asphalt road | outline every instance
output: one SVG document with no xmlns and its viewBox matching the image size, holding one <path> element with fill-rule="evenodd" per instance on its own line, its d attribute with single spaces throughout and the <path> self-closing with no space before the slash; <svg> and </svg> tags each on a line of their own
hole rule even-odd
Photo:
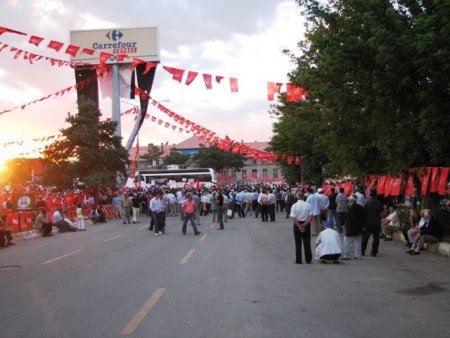
<svg viewBox="0 0 450 338">
<path fill-rule="evenodd" d="M 154 337 L 158 338 L 291 337 L 448 337 L 448 319 L 450 315 L 450 258 L 424 251 L 420 256 L 408 256 L 401 242 L 381 242 L 379 258 L 367 257 L 361 261 L 346 261 L 337 264 L 294 265 L 294 244 L 291 221 L 284 218 L 285 214 L 277 213 L 278 221 L 265 223 L 252 217 L 229 220 L 224 231 L 217 231 L 209 216 L 202 218 L 201 235 L 195 237 L 189 224 L 187 236 L 181 234 L 181 220 L 177 217 L 168 217 L 165 235 L 155 237 L 146 228 L 149 218 L 141 217 L 141 224 L 123 225 L 120 220 L 113 220 L 103 225 L 89 226 L 86 232 L 57 234 L 53 237 L 18 241 L 16 246 L 0 251 L 0 338 L 33 337 Z"/>
</svg>

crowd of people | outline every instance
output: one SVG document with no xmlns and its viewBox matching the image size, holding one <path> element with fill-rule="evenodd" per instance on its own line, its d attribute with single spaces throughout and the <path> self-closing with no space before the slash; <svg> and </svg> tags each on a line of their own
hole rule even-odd
<svg viewBox="0 0 450 338">
<path fill-rule="evenodd" d="M 384 205 L 377 199 L 376 189 L 371 189 L 368 193 L 367 199 L 361 187 L 357 187 L 349 196 L 345 194 L 342 187 L 337 193 L 334 188 L 328 196 L 324 196 L 322 189 L 318 189 L 316 193 L 299 190 L 296 194 L 297 202 L 291 206 L 290 216 L 294 223 L 293 227 L 296 251 L 296 264 L 303 264 L 302 248 L 304 252 L 304 257 L 307 264 L 312 263 L 311 236 L 316 236 L 316 258 L 322 263 L 329 261 L 337 263 L 341 260 L 361 259 L 365 256 L 371 237 L 372 239 L 370 255 L 376 257 L 379 251 L 380 239 L 387 241 L 393 241 L 393 233 L 399 231 L 401 227 L 396 204 Z M 413 206 L 410 212 L 410 228 L 402 232 L 407 242 L 406 246 L 410 248 L 406 253 L 413 255 L 419 255 L 425 243 L 435 243 L 440 241 L 442 236 L 442 229 L 438 222 L 429 209 L 421 210 L 419 217 L 416 210 Z M 344 233 L 341 240 L 340 233 Z"/>
<path fill-rule="evenodd" d="M 47 198 L 39 197 L 36 206 L 35 227 L 41 231 L 43 237 L 52 237 L 54 228 L 61 233 L 68 232 L 86 231 L 85 220 L 89 219 L 95 224 L 108 222 L 104 206 L 111 205 L 114 210 L 113 216 L 122 220 L 124 224 L 139 224 L 144 216 L 150 219 L 148 229 L 158 236 L 165 234 L 166 217 L 179 217 L 182 222 L 181 230 L 183 234 L 187 234 L 187 226 L 189 222 L 195 235 L 199 235 L 200 217 L 211 215 L 211 221 L 218 224 L 218 230 L 223 230 L 229 219 L 250 217 L 261 218 L 261 222 L 275 222 L 277 213 L 293 220 L 296 260 L 296 264 L 302 264 L 304 251 L 304 261 L 309 265 L 312 261 L 311 237 L 316 237 L 316 259 L 323 263 L 330 261 L 337 263 L 342 260 L 361 259 L 365 254 L 372 237 L 370 255 L 376 257 L 379 251 L 380 240 L 389 241 L 393 240 L 393 233 L 399 231 L 401 227 L 396 204 L 384 205 L 378 200 L 375 188 L 365 193 L 362 187 L 357 187 L 351 194 L 346 194 L 343 187 L 331 188 L 327 194 L 320 188 L 279 186 L 267 184 L 252 185 L 248 184 L 221 188 L 214 186 L 200 189 L 188 188 L 153 187 L 152 189 L 132 188 L 102 191 L 96 198 L 89 194 L 70 200 L 72 205 L 64 204 L 65 199 L 56 207 L 49 207 Z M 419 215 L 413 205 L 410 212 L 410 229 L 401 229 L 408 245 L 407 253 L 418 256 L 425 243 L 438 242 L 442 237 L 441 228 L 429 209 L 421 210 Z M 5 229 L 5 214 L 0 221 L 0 247 L 7 247 L 13 245 L 10 231 Z M 75 212 L 75 219 L 69 219 L 66 213 L 70 206 Z"/>
</svg>

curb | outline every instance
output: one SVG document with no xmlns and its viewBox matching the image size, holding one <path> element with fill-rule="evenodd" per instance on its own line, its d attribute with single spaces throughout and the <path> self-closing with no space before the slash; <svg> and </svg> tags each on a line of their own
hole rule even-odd
<svg viewBox="0 0 450 338">
<path fill-rule="evenodd" d="M 11 234 L 13 238 L 14 241 L 27 240 L 35 238 L 42 237 L 42 234 L 40 230 L 36 229 L 32 229 L 32 230 L 15 233 Z M 87 225 L 92 226 L 93 224 L 91 220 L 85 220 L 85 226 Z M 53 226 L 52 233 L 58 233 L 58 228 L 54 227 Z M 78 227 L 76 222 L 72 223 L 72 226 L 77 227 Z"/>
<path fill-rule="evenodd" d="M 445 238 L 443 241 L 436 243 L 426 243 L 425 245 L 429 252 L 436 253 L 440 254 L 446 257 L 450 256 L 450 243 L 445 241 Z M 393 232 L 393 236 L 394 240 L 400 241 L 404 243 L 406 243 L 406 241 L 403 237 L 401 231 Z"/>
</svg>

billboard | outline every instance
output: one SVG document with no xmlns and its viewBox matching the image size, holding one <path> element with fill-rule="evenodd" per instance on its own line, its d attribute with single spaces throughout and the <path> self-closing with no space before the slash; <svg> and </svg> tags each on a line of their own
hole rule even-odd
<svg viewBox="0 0 450 338">
<path fill-rule="evenodd" d="M 147 62 L 159 62 L 159 50 L 157 32 L 157 27 L 148 27 L 146 28 L 121 28 L 94 30 L 70 31 L 70 44 L 83 48 L 87 48 L 94 51 L 93 55 L 79 52 L 76 56 L 71 58 L 71 62 L 83 62 L 93 64 L 99 64 L 99 56 L 101 52 L 113 54 L 106 63 L 108 64 L 119 63 L 128 63 L 132 62 L 132 58 L 138 58 Z M 118 54 L 126 54 L 130 58 L 118 61 Z"/>
</svg>

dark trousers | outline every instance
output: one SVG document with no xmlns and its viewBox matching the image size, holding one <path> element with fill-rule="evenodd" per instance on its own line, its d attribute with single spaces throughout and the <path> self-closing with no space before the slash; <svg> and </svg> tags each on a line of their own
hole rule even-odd
<svg viewBox="0 0 450 338">
<path fill-rule="evenodd" d="M 305 254 L 305 259 L 306 263 L 310 264 L 312 260 L 311 241 L 311 229 L 310 224 L 307 225 L 304 232 L 301 232 L 299 228 L 294 224 L 293 227 L 295 243 L 296 255 L 296 264 L 302 264 L 302 241 L 304 246 Z M 298 222 L 301 224 L 304 222 Z"/>
<path fill-rule="evenodd" d="M 223 222 L 224 212 L 226 213 L 227 212 L 227 208 L 223 206 L 218 206 L 217 209 L 217 220 L 221 229 L 225 228 Z"/>
<path fill-rule="evenodd" d="M 276 203 L 276 212 L 283 212 L 284 208 L 284 201 L 282 200 L 277 200 Z"/>
<path fill-rule="evenodd" d="M 245 217 L 245 215 L 244 210 L 241 204 L 237 203 L 236 204 L 236 208 L 238 212 L 239 217 L 242 218 L 240 217 Z"/>
<path fill-rule="evenodd" d="M 290 203 L 286 204 L 286 218 L 289 218 L 290 216 L 290 215 L 292 204 L 288 204 Z"/>
<path fill-rule="evenodd" d="M 45 223 L 42 225 L 43 235 L 45 237 L 46 237 L 50 234 L 52 233 L 52 224 L 50 223 Z"/>
<path fill-rule="evenodd" d="M 268 214 L 270 218 L 271 221 L 275 221 L 275 204 L 269 204 L 268 207 Z"/>
<path fill-rule="evenodd" d="M 373 237 L 371 255 L 376 255 L 378 254 L 379 242 L 379 238 L 381 229 L 381 225 L 380 227 L 368 227 L 366 231 L 363 234 L 362 249 L 362 253 L 363 257 L 365 254 L 365 250 L 366 250 L 371 234 Z"/>
<path fill-rule="evenodd" d="M 262 220 L 264 222 L 268 221 L 268 205 L 262 205 L 261 203 L 260 208 Z"/>
</svg>

